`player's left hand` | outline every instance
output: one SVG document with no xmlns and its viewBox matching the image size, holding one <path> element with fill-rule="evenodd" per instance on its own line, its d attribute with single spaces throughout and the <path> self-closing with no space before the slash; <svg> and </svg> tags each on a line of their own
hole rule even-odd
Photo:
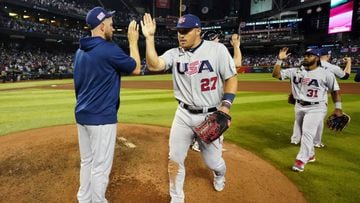
<svg viewBox="0 0 360 203">
<path fill-rule="evenodd" d="M 337 117 L 344 115 L 343 114 L 342 110 L 340 109 L 335 109 L 333 113 L 331 114 L 334 115 Z"/>
<path fill-rule="evenodd" d="M 344 61 L 347 63 L 350 62 L 351 64 L 351 57 L 344 57 Z"/>
<path fill-rule="evenodd" d="M 235 33 L 236 34 L 232 34 L 231 38 L 230 43 L 233 47 L 240 47 L 241 39 L 240 35 L 239 35 Z"/>
<path fill-rule="evenodd" d="M 348 115 L 342 112 L 341 111 L 341 115 L 335 114 L 335 111 L 333 114 L 328 117 L 326 123 L 328 128 L 335 131 L 342 131 L 349 123 L 351 119 L 352 118 Z"/>
<path fill-rule="evenodd" d="M 128 36 L 129 44 L 133 43 L 137 43 L 139 38 L 139 26 L 135 20 L 133 20 L 129 23 L 128 30 Z"/>
<path fill-rule="evenodd" d="M 207 119 L 194 128 L 194 132 L 197 137 L 203 141 L 208 144 L 217 139 L 229 128 L 231 121 L 231 117 L 227 114 L 224 113 L 220 111 L 216 111 L 209 115 L 208 115 Z"/>
</svg>

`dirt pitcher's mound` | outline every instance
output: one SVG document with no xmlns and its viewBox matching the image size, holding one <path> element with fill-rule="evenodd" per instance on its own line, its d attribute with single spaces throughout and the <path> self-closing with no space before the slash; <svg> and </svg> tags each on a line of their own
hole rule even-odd
<svg viewBox="0 0 360 203">
<path fill-rule="evenodd" d="M 76 202 L 76 194 L 79 182 L 79 156 L 76 125 L 69 125 L 33 130 L 0 137 L 0 202 Z M 305 202 L 304 197 L 288 179 L 272 166 L 250 153 L 230 143 L 225 143 L 225 148 L 229 151 L 223 152 L 227 167 L 226 186 L 223 192 L 216 192 L 212 186 L 212 174 L 205 166 L 199 153 L 190 150 L 186 162 L 186 176 L 185 187 L 186 202 Z M 124 140 L 118 139 L 111 176 L 106 196 L 110 202 L 169 202 L 167 167 L 168 145 L 168 137 L 169 129 L 151 126 L 119 124 L 118 138 L 123 136 Z"/>
</svg>

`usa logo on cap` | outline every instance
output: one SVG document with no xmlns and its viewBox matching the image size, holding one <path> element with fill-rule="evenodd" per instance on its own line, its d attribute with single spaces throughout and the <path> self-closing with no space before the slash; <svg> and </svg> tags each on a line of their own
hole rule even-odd
<svg viewBox="0 0 360 203">
<path fill-rule="evenodd" d="M 101 12 L 97 15 L 97 19 L 100 21 L 102 21 L 105 16 L 106 15 L 102 12 Z"/>
<path fill-rule="evenodd" d="M 185 17 L 180 17 L 178 21 L 178 23 L 184 23 L 186 19 Z"/>
</svg>

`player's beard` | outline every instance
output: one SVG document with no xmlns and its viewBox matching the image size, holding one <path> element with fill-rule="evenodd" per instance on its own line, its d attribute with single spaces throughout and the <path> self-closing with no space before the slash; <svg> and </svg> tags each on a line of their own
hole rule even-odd
<svg viewBox="0 0 360 203">
<path fill-rule="evenodd" d="M 112 37 L 113 33 L 109 31 L 110 32 L 105 32 L 105 40 L 110 42 L 111 40 L 112 42 Z"/>
<path fill-rule="evenodd" d="M 304 60 L 303 59 L 302 65 L 305 67 L 309 67 L 313 65 L 317 62 L 316 59 L 316 58 L 310 61 Z"/>
</svg>

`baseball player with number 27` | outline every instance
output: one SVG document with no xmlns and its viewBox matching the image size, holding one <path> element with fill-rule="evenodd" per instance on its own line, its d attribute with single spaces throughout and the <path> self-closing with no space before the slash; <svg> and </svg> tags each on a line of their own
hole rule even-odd
<svg viewBox="0 0 360 203">
<path fill-rule="evenodd" d="M 305 165 L 309 162 L 314 162 L 315 158 L 314 139 L 318 129 L 318 126 L 323 122 L 327 112 L 327 91 L 331 91 L 332 98 L 335 105 L 334 115 L 338 116 L 342 116 L 341 101 L 341 97 L 339 93 L 340 88 L 333 73 L 320 67 L 320 53 L 318 50 L 310 49 L 306 50 L 302 64 L 302 66 L 298 68 L 290 68 L 281 70 L 281 63 L 291 54 L 287 54 L 288 48 L 282 48 L 278 55 L 278 60 L 275 65 L 272 76 L 281 80 L 286 79 L 290 79 L 291 83 L 292 93 L 296 102 L 295 107 L 295 117 L 297 125 L 296 127 L 300 128 L 302 132 L 300 150 L 297 155 L 296 160 L 292 168 L 295 171 L 304 171 Z"/>
<path fill-rule="evenodd" d="M 176 28 L 179 44 L 180 46 L 169 50 L 159 57 L 155 49 L 154 38 L 156 27 L 156 23 L 149 14 L 145 14 L 141 23 L 143 35 L 146 37 L 146 60 L 150 71 L 158 71 L 172 69 L 173 75 L 173 80 L 174 94 L 179 103 L 171 128 L 169 142 L 169 161 L 168 166 L 171 202 L 184 202 L 185 195 L 183 189 L 185 177 L 185 167 L 184 162 L 188 151 L 194 137 L 194 133 L 193 129 L 205 120 L 208 115 L 216 111 L 222 111 L 228 115 L 237 90 L 237 75 L 234 62 L 230 54 L 224 45 L 216 42 L 206 41 L 201 39 L 201 23 L 199 17 L 189 14 L 185 15 L 179 18 Z M 200 147 L 202 156 L 207 166 L 213 171 L 214 177 L 213 184 L 216 191 L 223 191 L 225 184 L 225 177 L 226 167 L 225 162 L 222 157 L 222 137 L 208 144 L 200 140 Z"/>
</svg>

